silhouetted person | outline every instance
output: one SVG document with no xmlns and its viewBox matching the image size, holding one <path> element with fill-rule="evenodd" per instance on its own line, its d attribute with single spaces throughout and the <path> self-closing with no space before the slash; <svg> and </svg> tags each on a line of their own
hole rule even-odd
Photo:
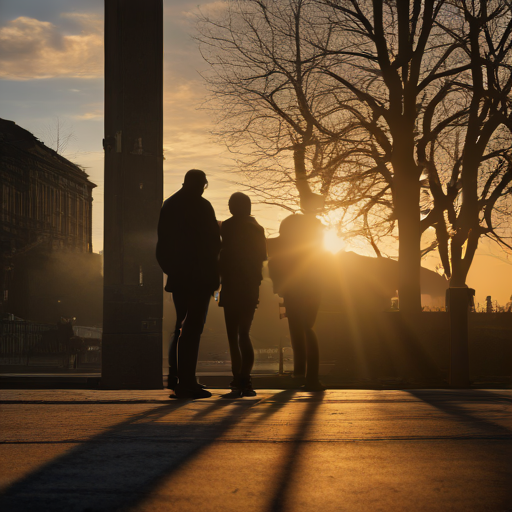
<svg viewBox="0 0 512 512">
<path fill-rule="evenodd" d="M 162 269 L 168 276 L 165 291 L 171 292 L 176 311 L 176 323 L 169 353 L 169 388 L 174 390 L 177 398 L 203 398 L 212 395 L 197 382 L 195 375 L 200 339 L 206 318 L 211 295 L 219 286 L 219 279 L 217 262 L 220 245 L 219 227 L 215 217 L 215 213 L 209 201 L 201 197 L 208 183 L 204 171 L 193 169 L 186 173 L 182 188 L 164 202 L 161 210 L 158 228 L 157 259 Z"/>
<path fill-rule="evenodd" d="M 219 305 L 223 306 L 232 364 L 233 380 L 231 384 L 232 396 L 255 396 L 250 375 L 254 361 L 254 352 L 249 334 L 255 310 L 259 301 L 259 287 L 262 280 L 262 265 L 266 258 L 266 242 L 264 230 L 251 215 L 251 201 L 247 195 L 237 192 L 229 198 L 229 207 L 232 217 L 223 222 L 221 226 L 222 243 L 219 262 L 222 286 Z"/>
<path fill-rule="evenodd" d="M 321 300 L 322 288 L 322 257 L 323 227 L 319 220 L 311 215 L 291 215 L 283 220 L 280 226 L 280 236 L 275 242 L 275 249 L 269 260 L 269 270 L 275 293 L 284 298 L 284 305 L 286 309 L 294 358 L 294 377 L 305 382 L 304 390 L 319 391 L 325 389 L 319 380 L 319 349 L 314 327 Z"/>
</svg>

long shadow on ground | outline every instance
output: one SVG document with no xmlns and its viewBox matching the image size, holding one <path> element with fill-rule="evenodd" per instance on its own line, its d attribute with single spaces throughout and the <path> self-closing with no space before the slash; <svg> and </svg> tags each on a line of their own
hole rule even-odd
<svg viewBox="0 0 512 512">
<path fill-rule="evenodd" d="M 470 404 L 482 404 L 491 405 L 496 408 L 510 407 L 511 403 L 511 399 L 509 395 L 503 395 L 498 392 L 491 392 L 484 390 L 469 390 L 464 393 L 447 391 L 442 394 L 438 391 L 434 396 L 429 390 L 407 390 L 408 393 L 436 408 L 446 414 L 452 416 L 454 420 L 464 422 L 475 426 L 480 431 L 480 435 L 476 433 L 470 437 L 493 438 L 505 438 L 512 439 L 512 430 L 489 419 L 487 419 L 477 412 L 468 409 L 465 405 Z M 487 408 L 486 412 L 487 416 L 490 412 Z M 503 413 L 499 415 L 503 418 Z"/>
<path fill-rule="evenodd" d="M 298 472 L 304 446 L 302 442 L 307 439 L 308 434 L 315 418 L 316 413 L 323 400 L 325 394 L 315 394 L 303 401 L 307 401 L 307 405 L 302 414 L 293 437 L 293 442 L 288 444 L 288 452 L 285 458 L 284 464 L 276 483 L 277 484 L 269 507 L 269 512 L 280 512 L 286 508 L 286 504 L 289 499 L 290 490 Z"/>
<path fill-rule="evenodd" d="M 177 409 L 192 404 L 188 401 L 176 402 L 137 415 L 80 445 L 9 487 L 0 497 L 0 511 L 25 512 L 29 510 L 44 510 L 74 512 L 94 512 L 123 510 L 144 500 L 150 491 L 156 487 L 162 479 L 168 477 L 218 438 L 264 400 L 251 400 L 229 401 L 217 400 L 207 404 L 184 422 L 172 422 L 172 415 Z M 265 416 L 275 413 L 292 398 L 293 393 L 286 391 L 271 397 L 272 406 L 265 410 Z M 161 421 L 170 414 L 169 422 Z"/>
</svg>

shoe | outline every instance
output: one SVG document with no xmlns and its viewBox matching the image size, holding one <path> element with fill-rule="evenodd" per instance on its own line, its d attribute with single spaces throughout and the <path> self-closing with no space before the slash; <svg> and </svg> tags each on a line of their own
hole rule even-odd
<svg viewBox="0 0 512 512">
<path fill-rule="evenodd" d="M 253 397 L 257 396 L 257 394 L 252 387 L 248 387 L 241 390 L 241 396 L 244 397 Z"/>
<path fill-rule="evenodd" d="M 171 383 L 168 383 L 167 388 L 167 389 L 171 391 L 175 391 L 176 387 L 178 384 L 176 378 L 176 381 Z M 207 386 L 202 384 L 198 384 L 198 388 L 202 389 L 206 389 Z"/>
<path fill-rule="evenodd" d="M 173 377 L 169 376 L 168 378 L 167 389 L 174 391 L 176 388 L 178 384 L 178 377 L 176 376 Z M 207 388 L 207 386 L 198 382 L 197 381 L 196 386 L 202 389 L 203 389 Z"/>
<path fill-rule="evenodd" d="M 169 376 L 168 379 L 167 389 L 174 391 L 175 390 L 178 383 L 178 381 L 177 377 L 173 377 Z"/>
<path fill-rule="evenodd" d="M 221 398 L 228 399 L 234 399 L 241 398 L 242 396 L 242 392 L 240 389 L 236 388 L 234 389 L 233 389 L 229 392 L 225 394 L 221 395 Z"/>
<path fill-rule="evenodd" d="M 197 399 L 208 398 L 212 396 L 210 392 L 206 390 L 199 385 L 195 386 L 191 388 L 182 387 L 178 384 L 175 390 L 175 397 L 179 399 Z"/>
<path fill-rule="evenodd" d="M 319 381 L 315 381 L 313 382 L 307 383 L 303 386 L 300 389 L 304 391 L 313 392 L 325 391 L 326 387 Z"/>
<path fill-rule="evenodd" d="M 241 383 L 239 378 L 235 378 L 230 382 L 229 386 L 232 390 L 241 388 Z"/>
<path fill-rule="evenodd" d="M 299 376 L 293 375 L 291 379 L 292 387 L 292 389 L 302 389 L 302 388 L 305 384 L 305 377 L 303 376 Z"/>
</svg>

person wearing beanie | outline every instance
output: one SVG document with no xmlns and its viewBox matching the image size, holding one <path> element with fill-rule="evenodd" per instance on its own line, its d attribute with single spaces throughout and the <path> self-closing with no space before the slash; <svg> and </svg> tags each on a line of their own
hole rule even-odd
<svg viewBox="0 0 512 512">
<path fill-rule="evenodd" d="M 264 228 L 251 215 L 251 199 L 245 194 L 237 192 L 230 197 L 228 205 L 232 217 L 221 223 L 222 242 L 219 263 L 219 267 L 222 287 L 220 293 L 219 305 L 224 308 L 225 321 L 231 357 L 233 378 L 230 397 L 247 396 L 255 396 L 250 374 L 254 363 L 254 352 L 249 334 L 256 307 L 259 301 L 259 287 L 262 280 L 262 263 L 267 259 Z"/>
</svg>

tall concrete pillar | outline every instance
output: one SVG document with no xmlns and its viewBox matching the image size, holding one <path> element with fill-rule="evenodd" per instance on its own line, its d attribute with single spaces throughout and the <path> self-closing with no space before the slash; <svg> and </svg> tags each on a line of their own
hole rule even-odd
<svg viewBox="0 0 512 512">
<path fill-rule="evenodd" d="M 162 273 L 155 259 L 157 224 L 163 197 L 163 0 L 105 0 L 105 140 L 104 257 L 104 304 L 102 373 L 101 386 L 106 389 L 162 389 Z"/>
</svg>

